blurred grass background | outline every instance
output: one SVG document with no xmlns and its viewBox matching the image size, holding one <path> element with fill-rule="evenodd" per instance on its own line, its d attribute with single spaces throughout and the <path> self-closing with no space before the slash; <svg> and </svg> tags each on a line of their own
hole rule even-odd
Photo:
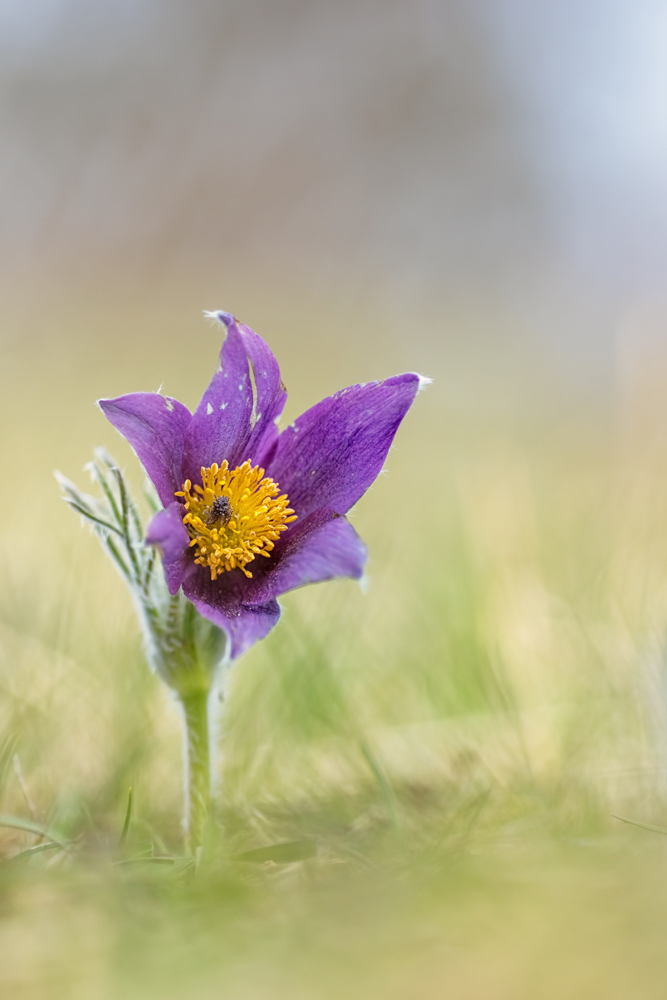
<svg viewBox="0 0 667 1000">
<path fill-rule="evenodd" d="M 75 857 L 43 853 L 11 860 L 38 839 L 17 829 L 0 829 L 0 986 L 11 998 L 459 997 L 463 1000 L 663 996 L 665 839 L 614 817 L 667 829 L 666 774 L 667 475 L 662 80 L 666 40 L 660 4 L 502 3 L 224 3 L 5 2 L 0 6 L 3 211 L 7 224 L 0 236 L 0 462 L 5 482 L 0 541 L 0 813 L 31 817 L 76 840 Z M 232 673 L 221 718 L 218 803 L 223 837 L 213 838 L 197 872 L 158 864 L 115 865 L 129 786 L 135 793 L 126 856 L 180 851 L 181 736 L 175 705 L 144 664 L 129 597 L 94 539 L 59 499 L 53 468 L 84 485 L 83 466 L 100 443 L 142 484 L 135 457 L 93 406 L 97 397 L 159 388 L 193 406 L 215 368 L 220 334 L 200 313 L 218 307 L 232 310 L 270 342 L 290 393 L 286 421 L 341 386 L 415 369 L 434 378 L 401 429 L 383 474 L 352 515 L 371 552 L 366 588 L 341 580 L 286 596 L 282 623 Z M 279 842 L 315 843 L 316 856 L 289 864 L 239 862 L 232 856 Z"/>
</svg>

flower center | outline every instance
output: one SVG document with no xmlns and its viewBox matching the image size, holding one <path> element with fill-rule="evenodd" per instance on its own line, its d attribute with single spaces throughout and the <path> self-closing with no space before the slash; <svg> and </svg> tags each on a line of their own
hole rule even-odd
<svg viewBox="0 0 667 1000">
<path fill-rule="evenodd" d="M 225 459 L 220 467 L 215 463 L 209 468 L 201 468 L 202 486 L 194 485 L 188 479 L 174 496 L 183 497 L 186 513 L 183 519 L 190 536 L 190 546 L 195 548 L 195 563 L 210 568 L 212 580 L 225 571 L 240 568 L 249 579 L 253 574 L 244 567 L 258 555 L 268 558 L 278 537 L 296 517 L 286 494 L 280 495 L 278 484 L 264 474 L 264 469 L 251 466 L 249 461 L 231 471 Z"/>
</svg>

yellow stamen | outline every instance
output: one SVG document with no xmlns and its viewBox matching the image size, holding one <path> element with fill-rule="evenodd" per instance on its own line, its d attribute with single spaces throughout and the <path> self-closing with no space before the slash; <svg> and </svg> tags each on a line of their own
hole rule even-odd
<svg viewBox="0 0 667 1000">
<path fill-rule="evenodd" d="M 195 547 L 195 563 L 209 568 L 212 580 L 225 571 L 239 567 L 249 579 L 253 574 L 244 567 L 258 555 L 269 558 L 275 542 L 296 516 L 291 508 L 286 494 L 281 494 L 278 485 L 270 478 L 264 476 L 265 469 L 251 466 L 249 461 L 231 471 L 225 459 L 220 467 L 215 463 L 209 468 L 201 468 L 202 486 L 195 485 L 193 494 L 191 481 L 187 480 L 175 496 L 184 498 L 186 514 L 183 519 L 191 538 L 190 547 Z"/>
</svg>

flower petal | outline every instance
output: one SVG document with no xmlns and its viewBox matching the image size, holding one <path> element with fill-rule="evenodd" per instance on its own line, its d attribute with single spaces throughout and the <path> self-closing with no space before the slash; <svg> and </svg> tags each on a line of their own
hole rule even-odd
<svg viewBox="0 0 667 1000">
<path fill-rule="evenodd" d="M 306 412 L 280 434 L 275 453 L 269 464 L 268 473 L 288 495 L 290 504 L 301 518 L 318 509 L 330 507 L 338 514 L 344 514 L 353 506 L 375 479 L 381 470 L 394 437 L 420 386 L 420 375 L 407 373 L 384 381 L 352 386 L 323 400 Z"/>
<path fill-rule="evenodd" d="M 253 465 L 262 465 L 266 463 L 266 456 L 277 439 L 279 434 L 276 422 L 282 414 L 287 398 L 287 393 L 282 383 L 278 362 L 265 341 L 245 324 L 237 324 L 249 359 L 255 388 L 254 412 L 251 418 L 252 428 L 249 440 L 244 450 L 243 459 L 249 459 Z M 226 326 L 237 323 L 234 317 L 224 313 L 217 313 L 218 317 Z"/>
<path fill-rule="evenodd" d="M 203 571 L 191 574 L 184 580 L 183 587 L 185 595 L 194 605 L 200 614 L 224 630 L 230 641 L 229 656 L 233 661 L 245 652 L 256 642 L 264 638 L 277 623 L 280 617 L 280 608 L 276 600 L 269 600 L 260 604 L 243 604 L 240 581 L 234 579 L 222 581 L 219 577 L 216 581 L 211 581 L 207 573 Z M 240 574 L 242 580 L 246 579 Z"/>
<path fill-rule="evenodd" d="M 155 515 L 149 523 L 146 536 L 146 544 L 155 546 L 160 550 L 165 576 L 170 594 L 176 595 L 187 574 L 192 571 L 193 563 L 189 555 L 189 534 L 183 522 L 183 506 L 175 501 Z"/>
<path fill-rule="evenodd" d="M 155 487 L 162 502 L 167 507 L 174 499 L 174 493 L 182 487 L 182 461 L 185 436 L 192 417 L 188 409 L 177 400 L 154 393 L 134 393 L 112 399 L 100 399 L 99 404 L 105 415 L 113 425 L 129 442 L 138 456 Z"/>
<path fill-rule="evenodd" d="M 238 324 L 231 314 L 220 312 L 214 314 L 228 329 L 220 354 L 220 369 L 215 374 L 193 416 L 185 444 L 184 457 L 184 473 L 194 482 L 200 482 L 200 469 L 227 460 L 232 468 L 261 450 L 266 433 L 272 441 L 276 435 L 274 421 L 282 411 L 287 396 L 281 385 L 278 364 L 265 342 L 248 327 Z"/>
<path fill-rule="evenodd" d="M 318 512 L 307 519 L 309 526 L 298 526 L 298 522 L 287 532 L 268 560 L 256 559 L 247 567 L 254 572 L 253 578 L 242 584 L 246 600 L 263 602 L 304 585 L 342 577 L 361 578 L 367 558 L 367 548 L 346 518 L 336 516 L 330 511 Z M 254 563 L 261 563 L 267 566 L 261 565 L 256 568 Z"/>
</svg>

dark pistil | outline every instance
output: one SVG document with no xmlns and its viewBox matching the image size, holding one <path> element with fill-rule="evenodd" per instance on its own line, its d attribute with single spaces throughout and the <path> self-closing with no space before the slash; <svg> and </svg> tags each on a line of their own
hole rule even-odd
<svg viewBox="0 0 667 1000">
<path fill-rule="evenodd" d="M 232 517 L 233 512 L 229 498 L 225 496 L 219 496 L 213 502 L 206 517 L 206 521 L 207 525 L 220 524 L 226 525 Z"/>
</svg>

